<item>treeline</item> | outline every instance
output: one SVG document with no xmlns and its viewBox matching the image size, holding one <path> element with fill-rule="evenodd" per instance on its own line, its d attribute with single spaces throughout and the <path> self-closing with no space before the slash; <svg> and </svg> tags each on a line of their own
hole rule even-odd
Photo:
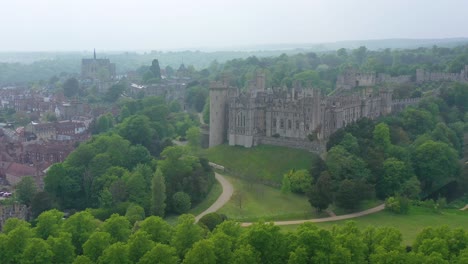
<svg viewBox="0 0 468 264">
<path fill-rule="evenodd" d="M 436 198 L 447 194 L 440 189 L 455 183 L 448 193 L 465 193 L 468 181 L 468 175 L 461 174 L 459 158 L 463 157 L 464 134 L 468 129 L 468 84 L 454 84 L 440 90 L 440 97 L 431 96 L 423 98 L 417 107 L 409 107 L 399 114 L 383 117 L 376 121 L 362 119 L 339 130 L 331 136 L 327 144 L 328 152 L 325 161 L 318 160 L 311 172 L 313 185 L 306 192 L 312 205 L 319 209 L 326 209 L 331 202 L 345 208 L 352 209 L 358 205 L 361 200 L 377 197 L 382 200 L 392 196 L 401 197 L 405 199 L 415 199 Z M 288 177 L 296 182 L 301 178 Z"/>
<path fill-rule="evenodd" d="M 374 264 L 385 263 L 468 263 L 468 233 L 463 228 L 451 229 L 447 227 L 426 228 L 418 234 L 412 245 L 402 245 L 402 233 L 391 227 L 376 228 L 371 226 L 361 231 L 353 221 L 340 226 L 335 226 L 330 230 L 320 229 L 311 222 L 300 225 L 295 232 L 285 232 L 271 223 L 256 223 L 247 228 L 242 228 L 239 223 L 224 220 L 217 215 L 196 224 L 193 215 L 183 215 L 179 217 L 176 226 L 171 226 L 160 217 L 152 216 L 135 222 L 131 216 L 120 216 L 115 214 L 104 221 L 100 221 L 87 211 L 79 212 L 64 220 L 62 211 L 52 210 L 41 214 L 33 224 L 14 218 L 8 219 L 0 236 L 0 259 L 4 264 L 17 263 L 81 263 L 125 263 L 204 264 L 226 263 L 239 264 L 252 263 L 291 263 L 370 263 Z"/>
<path fill-rule="evenodd" d="M 19 185 L 18 191 L 20 201 L 31 207 L 34 217 L 44 210 L 56 208 L 70 212 L 91 208 L 94 216 L 104 219 L 113 213 L 125 214 L 134 211 L 140 212 L 143 216 L 148 215 L 182 214 L 198 203 L 207 195 L 214 181 L 214 174 L 207 160 L 198 158 L 191 154 L 191 148 L 187 147 L 172 146 L 171 138 L 178 136 L 185 136 L 189 130 L 189 142 L 197 142 L 199 135 L 193 127 L 197 122 L 171 103 L 166 103 L 162 98 L 147 97 L 140 100 L 129 100 L 122 102 L 120 114 L 116 117 L 111 114 L 102 115 L 91 127 L 96 135 L 86 142 L 82 143 L 61 163 L 54 164 L 48 171 L 44 179 L 44 191 L 36 193 L 36 188 L 30 186 L 35 183 L 26 177 Z"/>
</svg>

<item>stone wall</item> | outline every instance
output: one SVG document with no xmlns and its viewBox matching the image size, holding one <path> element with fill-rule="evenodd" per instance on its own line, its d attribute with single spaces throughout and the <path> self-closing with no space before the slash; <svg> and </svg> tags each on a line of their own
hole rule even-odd
<svg viewBox="0 0 468 264">
<path fill-rule="evenodd" d="M 6 221 L 10 218 L 18 218 L 23 220 L 27 220 L 28 216 L 28 211 L 26 206 L 18 203 L 14 203 L 10 205 L 4 205 L 0 204 L 0 230 L 3 230 L 3 227 Z"/>
<path fill-rule="evenodd" d="M 418 104 L 421 98 L 408 98 L 404 99 L 392 100 L 392 113 L 397 113 L 403 111 L 406 107 Z"/>
</svg>

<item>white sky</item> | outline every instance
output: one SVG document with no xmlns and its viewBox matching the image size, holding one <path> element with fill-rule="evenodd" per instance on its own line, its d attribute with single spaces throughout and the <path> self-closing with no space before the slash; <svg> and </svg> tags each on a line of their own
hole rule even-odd
<svg viewBox="0 0 468 264">
<path fill-rule="evenodd" d="M 0 0 L 0 51 L 85 50 L 97 49 L 102 50 L 151 50 L 193 48 L 227 48 L 231 47 L 264 44 L 333 42 L 331 41 L 394 38 L 435 38 L 468 37 L 468 0 L 125 0 Z"/>
</svg>

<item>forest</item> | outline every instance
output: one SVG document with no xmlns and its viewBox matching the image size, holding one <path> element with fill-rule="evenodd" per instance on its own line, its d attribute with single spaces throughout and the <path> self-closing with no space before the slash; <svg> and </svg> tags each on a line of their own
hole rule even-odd
<svg viewBox="0 0 468 264">
<path fill-rule="evenodd" d="M 136 222 L 132 215 L 121 216 L 115 213 L 103 221 L 97 219 L 88 211 L 79 212 L 65 219 L 63 213 L 57 210 L 51 210 L 42 213 L 33 224 L 14 218 L 7 220 L 0 237 L 0 260 L 4 263 L 73 263 L 77 264 L 90 263 L 125 263 L 204 264 L 227 263 L 237 264 L 252 263 L 357 263 L 455 263 L 459 264 L 468 262 L 468 233 L 464 228 L 450 229 L 443 226 L 435 228 L 429 227 L 420 232 L 411 245 L 403 245 L 401 232 L 394 228 L 386 227 L 376 228 L 371 226 L 363 230 L 358 229 L 353 221 L 345 225 L 335 226 L 330 230 L 320 229 L 310 222 L 300 225 L 295 232 L 283 232 L 279 227 L 269 223 L 259 222 L 248 228 L 242 228 L 238 222 L 226 221 L 215 213 L 206 216 L 197 223 L 192 215 L 181 215 L 174 227 L 157 216 L 151 216 Z"/>
</svg>

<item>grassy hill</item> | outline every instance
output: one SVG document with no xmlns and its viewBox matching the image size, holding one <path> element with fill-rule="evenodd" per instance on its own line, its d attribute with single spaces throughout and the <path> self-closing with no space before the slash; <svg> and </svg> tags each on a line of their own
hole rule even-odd
<svg viewBox="0 0 468 264">
<path fill-rule="evenodd" d="M 292 169 L 311 169 L 314 160 L 318 158 L 318 155 L 302 150 L 288 148 L 275 146 L 262 145 L 252 148 L 246 148 L 238 146 L 220 145 L 209 149 L 201 150 L 200 156 L 207 158 L 212 162 L 222 165 L 226 168 L 227 174 L 242 178 L 248 179 L 269 184 L 275 186 L 279 186 L 282 180 L 283 174 Z"/>
</svg>

